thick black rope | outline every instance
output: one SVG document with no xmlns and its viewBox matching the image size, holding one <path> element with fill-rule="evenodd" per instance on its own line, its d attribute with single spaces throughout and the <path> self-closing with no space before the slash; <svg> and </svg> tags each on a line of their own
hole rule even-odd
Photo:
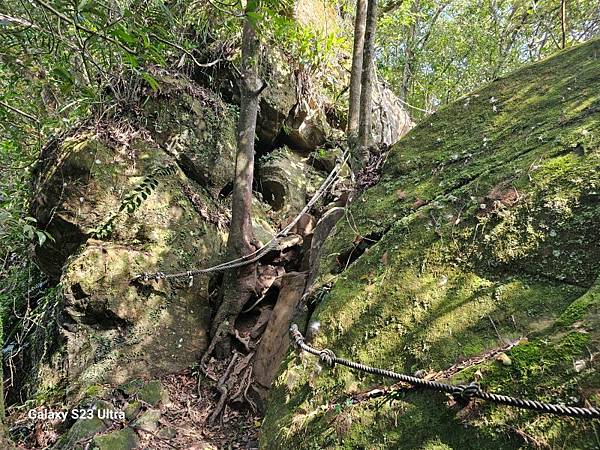
<svg viewBox="0 0 600 450">
<path fill-rule="evenodd" d="M 453 385 L 424 379 L 383 369 L 372 367 L 338 357 L 329 349 L 318 350 L 306 344 L 303 336 L 300 332 L 297 325 L 293 324 L 290 328 L 290 335 L 296 348 L 314 355 L 318 356 L 323 363 L 332 367 L 339 364 L 355 370 L 396 380 L 420 387 L 450 394 L 458 400 L 468 401 L 472 398 L 479 398 L 484 400 L 515 407 L 546 413 L 590 419 L 600 419 L 600 409 L 593 407 L 586 408 L 582 407 L 545 403 L 533 400 L 523 399 L 486 392 L 480 389 L 479 385 L 474 382 L 467 385 Z"/>
</svg>

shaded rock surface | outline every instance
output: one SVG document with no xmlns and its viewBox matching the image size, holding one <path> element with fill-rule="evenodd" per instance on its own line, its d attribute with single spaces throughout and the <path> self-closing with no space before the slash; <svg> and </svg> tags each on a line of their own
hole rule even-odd
<svg viewBox="0 0 600 450">
<path fill-rule="evenodd" d="M 143 112 L 133 116 L 125 114 L 105 120 L 93 127 L 85 127 L 48 145 L 36 170 L 31 213 L 55 240 L 36 250 L 36 258 L 43 270 L 60 283 L 60 299 L 57 311 L 63 357 L 59 367 L 52 367 L 74 387 L 103 382 L 119 383 L 138 376 L 152 377 L 186 368 L 196 361 L 208 344 L 206 332 L 210 318 L 208 277 L 197 276 L 190 287 L 187 280 L 162 281 L 144 286 L 129 281 L 141 272 L 173 272 L 220 262 L 225 246 L 229 216 L 228 200 L 218 194 L 232 180 L 235 144 L 235 111 L 211 94 L 179 79 L 164 76 L 158 93 L 150 93 Z M 270 232 L 265 218 L 259 227 L 263 234 Z M 57 379 L 46 380 L 54 385 Z"/>
<path fill-rule="evenodd" d="M 321 331 L 313 344 L 318 348 L 331 348 L 337 356 L 405 373 L 415 373 L 460 384 L 478 380 L 484 390 L 545 401 L 600 406 L 600 333 L 598 283 L 600 272 L 600 115 L 600 40 L 594 40 L 500 79 L 431 115 L 392 148 L 380 182 L 356 199 L 324 244 L 314 300 L 319 302 L 311 319 L 320 321 Z M 323 369 L 313 356 L 290 354 L 277 379 L 262 427 L 261 444 L 266 448 L 363 448 L 442 449 L 593 448 L 598 445 L 595 422 L 536 413 L 478 401 L 466 406 L 453 403 L 443 394 L 413 390 L 399 391 L 391 403 L 359 400 L 361 392 L 390 387 L 387 380 L 357 374 L 345 368 Z"/>
<path fill-rule="evenodd" d="M 259 161 L 257 173 L 257 187 L 262 194 L 264 201 L 270 205 L 273 210 L 283 217 L 293 216 L 301 211 L 306 204 L 308 198 L 314 194 L 324 180 L 323 175 L 308 165 L 308 159 L 284 147 L 269 154 Z"/>
</svg>

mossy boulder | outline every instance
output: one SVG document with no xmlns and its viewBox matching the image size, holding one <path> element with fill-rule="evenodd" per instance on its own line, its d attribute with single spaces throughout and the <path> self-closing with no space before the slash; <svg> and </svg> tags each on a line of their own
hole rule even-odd
<svg viewBox="0 0 600 450">
<path fill-rule="evenodd" d="M 142 113 L 155 142 L 180 162 L 181 167 L 189 178 L 197 182 L 216 196 L 231 181 L 235 162 L 236 142 L 237 108 L 225 103 L 212 92 L 201 88 L 182 77 L 164 75 L 158 77 L 159 89 L 144 105 Z"/>
<path fill-rule="evenodd" d="M 130 421 L 134 420 L 139 414 L 141 412 L 142 406 L 141 402 L 137 400 L 133 400 L 135 401 L 128 402 L 125 406 L 123 410 L 126 419 Z"/>
<path fill-rule="evenodd" d="M 142 387 L 140 389 L 137 394 L 137 398 L 148 404 L 152 406 L 156 406 L 160 403 L 165 404 L 169 402 L 169 397 L 167 391 L 163 387 L 159 380 L 154 380 L 147 383 Z"/>
<path fill-rule="evenodd" d="M 123 428 L 123 429 L 111 432 L 105 435 L 96 436 L 93 440 L 92 448 L 96 450 L 132 450 L 138 448 L 139 444 L 139 439 L 136 433 L 130 428 Z"/>
<path fill-rule="evenodd" d="M 282 218 L 294 215 L 301 211 L 306 204 L 308 198 L 314 194 L 323 180 L 323 176 L 308 164 L 308 158 L 292 151 L 286 146 L 267 155 L 260 160 L 258 166 L 257 186 L 263 196 L 264 201 Z"/>
<path fill-rule="evenodd" d="M 190 367 L 206 349 L 210 314 L 208 276 L 196 276 L 192 285 L 187 278 L 145 283 L 131 282 L 136 275 L 146 272 L 179 272 L 198 267 L 207 267 L 222 261 L 228 230 L 230 206 L 226 195 L 219 194 L 233 179 L 236 112 L 212 94 L 181 78 L 162 76 L 157 92 L 148 90 L 143 109 L 106 118 L 92 126 L 84 124 L 73 131 L 50 142 L 43 151 L 34 174 L 31 214 L 54 238 L 34 251 L 40 267 L 60 286 L 56 310 L 60 327 L 56 345 L 48 344 L 52 352 L 64 354 L 45 372 L 58 374 L 74 390 L 98 383 L 118 384 L 135 377 L 154 378 Z M 264 214 L 258 226 L 264 238 L 272 230 Z M 58 385 L 61 379 L 45 377 L 41 384 Z"/>
<path fill-rule="evenodd" d="M 133 422 L 132 427 L 148 431 L 153 432 L 157 431 L 161 414 L 160 410 L 156 409 L 149 409 L 139 416 L 140 417 Z"/>
<path fill-rule="evenodd" d="M 60 439 L 52 448 L 54 450 L 82 450 L 86 447 L 85 443 L 91 438 L 105 431 L 108 427 L 106 423 L 97 417 L 95 417 L 88 419 L 80 419 L 71 427 L 67 433 L 63 435 Z"/>
<path fill-rule="evenodd" d="M 84 416 L 80 417 L 69 429 L 52 447 L 53 450 L 83 450 L 87 448 L 89 440 L 107 430 L 111 424 L 111 420 L 101 418 L 105 413 L 101 415 L 99 413 L 100 410 L 107 411 L 111 411 L 115 409 L 111 403 L 101 400 L 95 400 L 92 405 L 87 404 L 83 404 L 77 409 L 88 411 L 90 408 L 94 410 L 92 417 Z"/>
<path fill-rule="evenodd" d="M 313 345 L 332 349 L 338 356 L 405 373 L 419 373 L 456 384 L 478 380 L 484 390 L 537 400 L 580 405 L 600 405 L 600 342 L 598 280 L 600 265 L 600 40 L 595 40 L 518 71 L 456 101 L 427 118 L 391 149 L 380 183 L 356 198 L 348 211 L 349 221 L 340 221 L 324 246 L 316 290 L 320 299 L 313 316 L 322 326 Z M 538 447 L 582 449 L 598 447 L 597 422 L 554 416 L 477 401 L 463 408 L 443 394 L 417 390 L 397 391 L 392 403 L 355 399 L 357 393 L 391 385 L 389 380 L 358 374 L 343 367 L 321 370 L 312 355 L 288 356 L 274 387 L 262 429 L 261 445 L 268 449 L 285 448 L 513 449 Z"/>
</svg>

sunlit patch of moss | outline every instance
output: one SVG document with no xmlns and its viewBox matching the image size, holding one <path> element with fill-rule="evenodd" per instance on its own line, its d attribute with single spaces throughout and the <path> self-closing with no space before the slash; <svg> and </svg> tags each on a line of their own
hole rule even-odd
<svg viewBox="0 0 600 450">
<path fill-rule="evenodd" d="M 600 105 L 598 77 L 600 40 L 595 40 L 507 76 L 437 111 L 407 135 L 390 153 L 381 182 L 355 200 L 324 246 L 319 283 L 332 283 L 331 290 L 321 298 L 313 317 L 321 321 L 322 332 L 314 345 L 331 348 L 337 355 L 381 367 L 409 373 L 418 370 L 436 372 L 516 341 L 520 343 L 505 353 L 510 362 L 504 364 L 493 358 L 460 371 L 451 382 L 469 382 L 480 377 L 482 386 L 489 391 L 543 400 L 580 404 L 599 401 L 598 358 L 591 356 L 600 343 L 595 281 L 600 273 L 600 237 L 596 229 L 600 219 L 600 121 L 595 113 Z M 309 356 L 300 361 L 288 358 L 273 393 L 261 438 L 268 448 L 503 448 L 525 448 L 535 443 L 552 448 L 594 448 L 599 442 L 592 423 L 478 402 L 472 410 L 448 407 L 446 395 L 409 391 L 393 405 L 376 408 L 375 402 L 365 402 L 337 411 L 337 407 L 354 392 L 389 383 L 376 377 L 360 375 L 341 367 L 316 373 Z M 341 259 L 373 233 L 384 233 L 359 257 L 341 268 Z M 350 428 L 344 433 L 336 432 L 341 422 Z"/>
<path fill-rule="evenodd" d="M 591 314 L 595 311 L 597 316 L 600 309 L 600 278 L 598 278 L 593 286 L 589 289 L 587 293 L 570 304 L 567 308 L 560 316 L 557 321 L 557 325 L 565 327 L 574 324 L 578 321 L 582 320 L 587 314 Z"/>
</svg>

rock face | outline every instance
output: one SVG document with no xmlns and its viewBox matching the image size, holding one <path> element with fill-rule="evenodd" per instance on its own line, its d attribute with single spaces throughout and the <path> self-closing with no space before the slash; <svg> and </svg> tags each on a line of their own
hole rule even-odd
<svg viewBox="0 0 600 450">
<path fill-rule="evenodd" d="M 321 68 L 316 73 L 297 64 L 280 51 L 268 49 L 263 56 L 265 67 L 260 77 L 269 82 L 261 98 L 257 131 L 261 144 L 266 147 L 272 147 L 278 143 L 286 144 L 298 151 L 313 152 L 331 138 L 335 128 L 343 128 L 343 120 L 333 118 L 328 113 L 340 109 L 339 103 L 340 97 L 347 101 L 345 89 L 349 84 L 349 72 L 351 56 L 342 51 L 333 57 L 336 61 L 325 70 Z M 379 79 L 374 85 L 373 102 L 372 138 L 375 145 L 390 145 L 396 142 L 410 130 L 414 125 L 398 99 Z M 327 35 L 338 32 L 345 24 L 332 6 L 320 0 L 296 0 L 294 4 L 292 16 L 302 27 L 320 35 Z M 323 58 L 331 57 L 323 54 Z"/>
<path fill-rule="evenodd" d="M 156 69 L 154 76 L 159 84 L 156 92 L 146 88 L 139 102 L 131 104 L 129 110 L 94 118 L 47 143 L 33 172 L 30 214 L 53 238 L 34 250 L 36 263 L 58 288 L 47 315 L 58 328 L 56 341 L 40 340 L 37 355 L 22 364 L 28 378 L 17 382 L 44 389 L 68 384 L 73 398 L 93 384 L 118 384 L 137 377 L 157 377 L 191 367 L 206 349 L 211 307 L 209 303 L 209 278 L 180 279 L 141 283 L 131 279 L 144 272 L 180 272 L 221 262 L 227 238 L 231 193 L 235 160 L 237 108 L 184 77 Z M 321 170 L 330 170 L 340 149 L 329 151 L 320 147 L 333 136 L 339 138 L 339 123 L 331 117 L 336 92 L 319 85 L 320 81 L 282 54 L 268 54 L 263 77 L 269 84 L 261 99 L 257 129 L 259 154 L 270 153 L 257 164 L 257 182 L 263 198 L 253 200 L 253 221 L 255 237 L 264 244 L 271 239 L 279 223 L 300 211 L 324 179 Z M 404 112 L 397 108 L 389 91 L 379 96 L 377 124 L 385 123 L 376 133 L 378 142 L 390 143 L 405 132 Z M 305 0 L 295 13 L 305 26 L 329 28 L 317 15 L 307 16 L 312 0 Z M 342 91 L 346 74 L 341 65 L 330 83 Z M 325 4 L 326 22 L 338 16 Z M 324 158 L 309 158 L 317 150 Z"/>
<path fill-rule="evenodd" d="M 406 111 L 394 93 L 381 82 L 378 82 L 373 91 L 372 139 L 375 143 L 389 146 L 399 141 L 414 125 Z"/>
<path fill-rule="evenodd" d="M 314 344 L 318 348 L 329 348 L 341 357 L 405 373 L 421 372 L 432 378 L 460 384 L 478 380 L 484 390 L 520 397 L 580 405 L 600 405 L 600 357 L 600 297 L 598 293 L 600 269 L 600 122 L 598 112 L 600 108 L 600 40 L 595 40 L 523 69 L 453 103 L 428 118 L 393 147 L 380 182 L 354 201 L 348 214 L 352 221 L 340 221 L 323 247 L 317 289 L 321 300 L 311 320 L 319 320 L 322 329 Z M 360 376 L 344 367 L 319 370 L 316 357 L 305 355 L 301 359 L 289 357 L 278 378 L 262 428 L 262 444 L 269 448 L 373 448 L 508 449 L 529 447 L 533 441 L 549 448 L 592 448 L 598 444 L 592 423 L 533 413 L 478 401 L 468 406 L 450 405 L 446 395 L 411 389 L 375 409 L 372 401 L 350 401 L 356 395 L 387 383 L 380 378 Z"/>
<path fill-rule="evenodd" d="M 220 261 L 226 240 L 229 208 L 217 195 L 232 178 L 235 146 L 235 111 L 207 92 L 198 90 L 180 79 L 163 78 L 160 90 L 145 103 L 145 111 L 137 117 L 123 116 L 108 119 L 92 129 L 84 127 L 47 147 L 36 171 L 31 213 L 55 240 L 36 250 L 36 257 L 43 270 L 60 283 L 58 314 L 64 363 L 59 372 L 74 386 L 108 382 L 119 383 L 136 376 L 156 376 L 190 367 L 205 350 L 211 311 L 208 302 L 208 278 L 199 276 L 190 287 L 187 279 L 140 285 L 129 281 L 140 272 L 170 272 L 211 265 Z M 268 233 L 263 223 L 261 233 Z"/>
<path fill-rule="evenodd" d="M 323 176 L 306 163 L 308 159 L 284 147 L 269 154 L 260 161 L 258 167 L 258 189 L 263 194 L 263 198 L 280 217 L 284 218 L 299 213 L 307 203 L 307 199 L 315 193 L 323 180 Z"/>
<path fill-rule="evenodd" d="M 298 151 L 307 153 L 315 150 L 333 137 L 335 124 L 331 122 L 327 115 L 327 110 L 334 109 L 332 95 L 319 87 L 318 80 L 314 80 L 311 75 L 299 70 L 291 72 L 284 56 L 271 50 L 267 56 L 269 63 L 263 77 L 271 80 L 261 99 L 257 132 L 263 146 L 273 146 L 277 143 L 284 143 Z M 373 93 L 372 141 L 376 145 L 390 145 L 396 142 L 410 130 L 414 125 L 409 116 L 394 93 L 386 87 L 382 81 L 376 81 Z M 332 73 L 337 89 L 350 83 L 348 75 L 344 70 Z"/>
</svg>

